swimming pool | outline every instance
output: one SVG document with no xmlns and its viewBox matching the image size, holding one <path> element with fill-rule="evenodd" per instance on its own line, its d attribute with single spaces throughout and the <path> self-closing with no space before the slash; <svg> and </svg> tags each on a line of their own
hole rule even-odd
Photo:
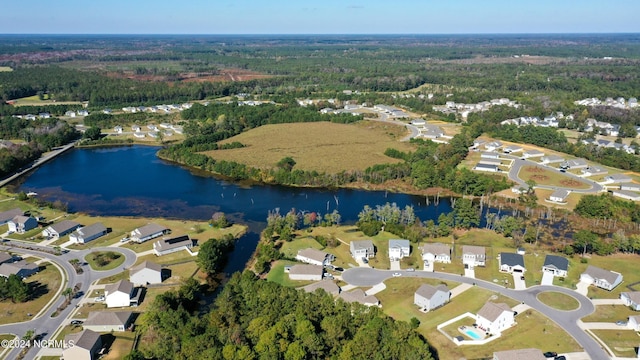
<svg viewBox="0 0 640 360">
<path fill-rule="evenodd" d="M 479 340 L 482 338 L 476 332 L 471 329 L 466 329 L 464 332 L 470 337 L 474 339 L 475 340 Z"/>
</svg>

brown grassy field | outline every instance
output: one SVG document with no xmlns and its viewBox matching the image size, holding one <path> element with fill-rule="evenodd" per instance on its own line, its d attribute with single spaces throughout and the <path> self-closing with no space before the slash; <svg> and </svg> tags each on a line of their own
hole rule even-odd
<svg viewBox="0 0 640 360">
<path fill-rule="evenodd" d="M 574 179 L 554 171 L 549 170 L 542 166 L 531 166 L 527 165 L 522 167 L 518 173 L 518 177 L 525 181 L 534 180 L 538 185 L 558 186 L 577 189 L 587 189 L 590 187 L 586 183 Z"/>
<path fill-rule="evenodd" d="M 344 170 L 363 170 L 375 164 L 397 163 L 402 161 L 384 156 L 386 148 L 394 148 L 403 151 L 411 151 L 415 148 L 410 144 L 396 141 L 406 134 L 405 128 L 401 126 L 376 122 L 364 121 L 354 125 L 336 124 L 327 122 L 282 124 L 262 126 L 226 140 L 221 143 L 239 142 L 247 146 L 243 148 L 211 151 L 205 153 L 217 160 L 227 160 L 234 161 L 258 168 L 267 168 L 272 167 L 283 158 L 289 156 L 296 161 L 295 169 L 334 173 Z"/>
</svg>

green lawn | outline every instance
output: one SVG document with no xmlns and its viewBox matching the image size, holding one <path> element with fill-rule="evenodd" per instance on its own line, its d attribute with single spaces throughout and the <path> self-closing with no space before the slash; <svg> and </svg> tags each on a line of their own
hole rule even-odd
<svg viewBox="0 0 640 360">
<path fill-rule="evenodd" d="M 638 312 L 634 310 L 627 306 L 621 305 L 597 305 L 595 308 L 595 312 L 586 317 L 582 318 L 582 322 L 614 322 L 620 320 L 627 320 L 629 316 L 633 316 L 638 315 Z"/>
<path fill-rule="evenodd" d="M 587 259 L 588 263 L 584 264 L 578 261 L 574 265 L 576 274 L 584 272 L 588 265 L 591 265 L 605 269 L 618 272 L 623 275 L 623 282 L 611 291 L 609 291 L 591 286 L 589 288 L 588 296 L 595 299 L 602 298 L 611 298 L 618 299 L 621 292 L 632 291 L 626 286 L 640 281 L 640 271 L 638 271 L 638 264 L 640 261 L 640 255 L 630 254 L 614 254 L 607 256 L 601 256 L 593 255 Z M 640 286 L 636 285 L 635 289 L 640 291 Z"/>
<path fill-rule="evenodd" d="M 550 307 L 558 310 L 569 311 L 577 309 L 580 305 L 578 301 L 574 298 L 568 295 L 562 293 L 550 291 L 545 291 L 537 295 L 537 299 L 544 304 Z"/>
<path fill-rule="evenodd" d="M 621 357 L 634 358 L 636 357 L 635 349 L 640 342 L 640 337 L 637 332 L 621 327 L 621 330 L 592 330 L 592 332 L 610 348 L 614 352 L 615 356 Z"/>
<path fill-rule="evenodd" d="M 293 258 L 297 255 L 298 251 L 309 248 L 312 248 L 320 250 L 323 249 L 322 245 L 317 242 L 312 236 L 300 236 L 295 238 L 295 240 L 290 242 L 284 242 L 281 247 L 280 251 L 284 256 L 289 258 Z"/>
<path fill-rule="evenodd" d="M 99 359 L 106 360 L 118 360 L 123 359 L 126 355 L 130 353 L 133 348 L 133 345 L 135 337 L 135 332 L 126 331 L 124 332 L 115 332 L 111 334 L 115 336 L 115 339 L 109 348 L 108 354 Z"/>
<path fill-rule="evenodd" d="M 70 334 L 81 332 L 83 329 L 81 325 L 73 325 L 63 324 L 63 328 L 62 329 L 59 333 L 54 340 L 64 340 L 65 337 Z"/>
<path fill-rule="evenodd" d="M 101 285 L 106 284 L 114 283 L 121 280 L 128 279 L 129 277 L 129 271 L 127 270 L 111 276 L 99 280 L 99 281 L 96 283 Z"/>
<path fill-rule="evenodd" d="M 284 272 L 284 267 L 287 265 L 295 265 L 296 262 L 281 260 L 273 263 L 270 271 L 267 276 L 267 280 L 289 287 L 299 287 L 307 285 L 314 282 L 312 281 L 306 281 L 290 280 L 288 274 Z"/>
<path fill-rule="evenodd" d="M 89 264 L 92 269 L 98 271 L 103 271 L 115 269 L 123 264 L 125 260 L 125 256 L 120 253 L 116 252 L 91 252 L 84 258 Z M 101 264 L 98 259 L 102 259 L 106 263 Z M 112 255 L 117 258 L 110 257 Z"/>
</svg>

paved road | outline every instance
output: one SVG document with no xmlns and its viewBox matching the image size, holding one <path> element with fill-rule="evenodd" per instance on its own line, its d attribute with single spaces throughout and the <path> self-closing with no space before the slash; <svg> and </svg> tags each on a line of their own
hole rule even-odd
<svg viewBox="0 0 640 360">
<path fill-rule="evenodd" d="M 60 266 L 66 272 L 67 286 L 73 288 L 76 284 L 81 283 L 80 289 L 87 297 L 90 284 L 96 280 L 114 275 L 123 271 L 123 269 L 131 267 L 136 261 L 136 253 L 126 248 L 118 248 L 102 247 L 79 251 L 73 251 L 57 256 L 44 251 L 52 251 L 49 248 L 25 242 L 13 240 L 7 240 L 0 245 L 0 250 L 8 250 L 14 253 L 41 257 Z M 60 327 L 83 297 L 73 299 L 68 307 L 55 318 L 51 318 L 51 314 L 63 303 L 64 297 L 60 296 L 41 316 L 30 321 L 12 324 L 0 325 L 0 334 L 14 334 L 21 337 L 29 330 L 34 330 L 36 334 L 45 334 L 43 340 L 50 339 L 52 334 Z M 85 265 L 83 274 L 76 274 L 75 270 L 69 262 L 72 258 L 83 260 L 86 255 L 93 251 L 115 251 L 121 253 L 126 257 L 122 267 L 106 271 L 94 271 Z M 24 359 L 34 359 L 39 349 L 32 348 Z M 17 357 L 19 350 L 15 349 L 4 358 L 13 359 Z M 25 245 L 32 249 L 24 249 Z"/>
<path fill-rule="evenodd" d="M 570 289 L 554 286 L 536 286 L 523 290 L 516 290 L 505 288 L 496 284 L 482 280 L 467 278 L 459 275 L 437 272 L 431 272 L 417 271 L 413 272 L 401 271 L 402 277 L 418 277 L 438 279 L 476 285 L 484 289 L 502 294 L 529 306 L 557 324 L 574 338 L 577 342 L 592 359 L 609 359 L 608 355 L 597 342 L 578 325 L 579 320 L 595 311 L 595 306 L 588 298 Z M 342 275 L 343 280 L 349 284 L 359 286 L 373 286 L 390 278 L 395 271 L 364 268 L 351 268 L 344 271 Z M 538 301 L 536 297 L 539 292 L 550 291 L 560 292 L 575 298 L 580 304 L 578 309 L 571 311 L 562 311 L 551 308 Z"/>
<path fill-rule="evenodd" d="M 558 189 L 566 189 L 576 193 L 595 194 L 605 191 L 604 190 L 603 186 L 595 182 L 585 178 L 583 178 L 569 172 L 560 172 L 560 170 L 554 167 L 546 166 L 534 161 L 523 159 L 511 155 L 503 154 L 500 155 L 506 158 L 513 159 L 513 163 L 508 173 L 508 176 L 510 180 L 515 182 L 522 186 L 527 186 L 525 181 L 519 178 L 518 175 L 522 167 L 527 165 L 532 166 L 538 166 L 543 167 L 549 171 L 553 171 L 581 182 L 588 183 L 591 187 L 588 189 L 575 189 L 570 187 L 550 186 L 538 184 L 534 187 L 538 188 L 555 190 Z"/>
</svg>

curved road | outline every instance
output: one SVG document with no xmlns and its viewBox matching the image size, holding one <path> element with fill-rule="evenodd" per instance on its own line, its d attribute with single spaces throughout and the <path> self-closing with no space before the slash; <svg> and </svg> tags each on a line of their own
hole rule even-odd
<svg viewBox="0 0 640 360">
<path fill-rule="evenodd" d="M 8 250 L 14 253 L 37 256 L 45 259 L 60 266 L 66 273 L 67 282 L 66 287 L 73 288 L 76 284 L 81 283 L 80 289 L 87 297 L 90 284 L 95 281 L 122 272 L 124 268 L 129 268 L 135 263 L 137 256 L 135 252 L 125 248 L 101 247 L 79 251 L 71 251 L 58 256 L 48 253 L 52 248 L 14 240 L 10 240 L 0 244 L 0 250 Z M 44 334 L 43 340 L 51 339 L 51 335 L 59 328 L 78 304 L 82 297 L 72 299 L 71 304 L 54 319 L 50 315 L 65 301 L 64 297 L 60 296 L 51 303 L 50 307 L 38 317 L 29 321 L 4 325 L 0 325 L 0 334 L 14 334 L 21 337 L 29 330 L 34 330 L 36 334 Z M 126 257 L 122 267 L 106 271 L 99 271 L 91 270 L 89 266 L 84 266 L 83 274 L 77 274 L 68 260 L 77 259 L 83 261 L 84 257 L 92 251 L 112 251 L 121 253 Z M 8 359 L 16 359 L 20 349 L 14 349 L 4 356 Z M 24 359 L 33 359 L 39 350 L 31 348 Z M 52 292 L 59 289 L 51 289 Z"/>
<path fill-rule="evenodd" d="M 525 160 L 511 155 L 501 154 L 502 156 L 513 159 L 513 163 L 508 173 L 508 178 L 522 186 L 527 186 L 526 182 L 520 179 L 518 175 L 522 167 L 527 165 L 532 166 L 540 166 L 550 171 L 553 171 L 563 175 L 588 184 L 592 187 L 588 189 L 579 189 L 556 186 L 549 186 L 536 184 L 535 188 L 550 189 L 552 190 L 561 189 L 571 190 L 572 192 L 590 194 L 596 194 L 604 191 L 604 187 L 601 185 L 589 179 L 583 178 L 569 172 L 561 172 L 555 168 L 529 160 Z"/>
<path fill-rule="evenodd" d="M 573 337 L 589 356 L 593 359 L 609 359 L 609 355 L 601 347 L 598 342 L 577 325 L 579 320 L 595 311 L 593 303 L 586 297 L 570 289 L 554 286 L 536 286 L 523 290 L 517 290 L 509 289 L 487 281 L 447 273 L 418 271 L 413 272 L 399 271 L 403 277 L 418 277 L 444 280 L 475 285 L 484 289 L 498 293 L 516 300 L 531 307 L 553 321 Z M 349 284 L 357 286 L 374 286 L 392 277 L 393 273 L 398 271 L 371 269 L 373 268 L 346 268 L 342 275 L 342 279 Z M 563 293 L 576 299 L 580 304 L 578 309 L 571 311 L 562 311 L 551 308 L 545 305 L 536 298 L 537 294 L 545 291 L 553 291 Z"/>
</svg>

